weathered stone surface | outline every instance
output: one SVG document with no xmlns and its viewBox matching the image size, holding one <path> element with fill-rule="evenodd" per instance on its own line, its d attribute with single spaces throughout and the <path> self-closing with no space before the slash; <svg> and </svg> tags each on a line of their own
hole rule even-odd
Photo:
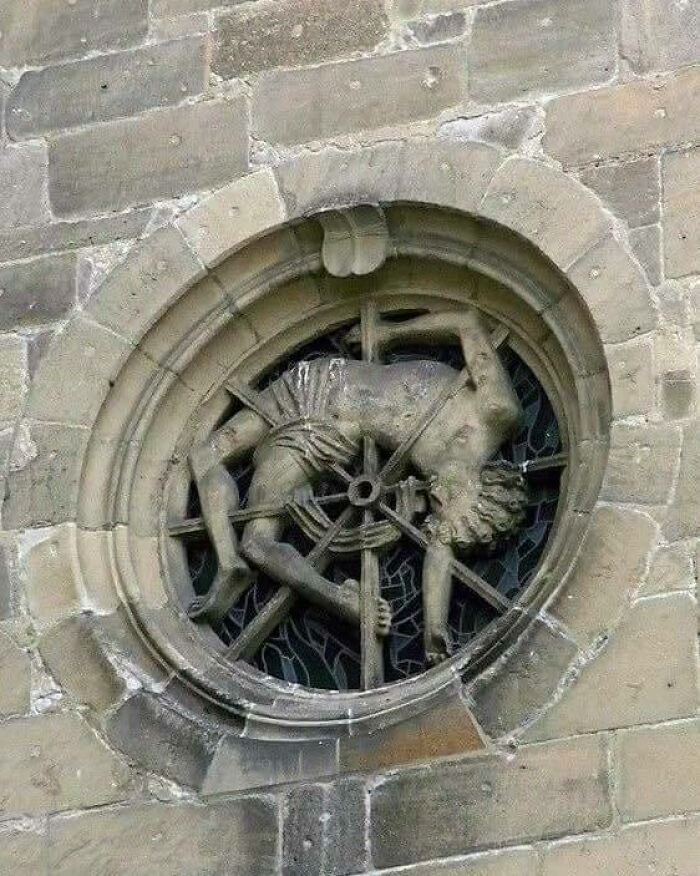
<svg viewBox="0 0 700 876">
<path fill-rule="evenodd" d="M 145 229 L 152 214 L 151 209 L 140 209 L 114 216 L 73 222 L 56 222 L 36 228 L 22 228 L 4 233 L 0 232 L 0 261 L 21 259 L 25 259 L 59 250 L 68 250 L 103 245 L 115 241 L 138 237 Z"/>
<path fill-rule="evenodd" d="M 256 136 L 274 142 L 292 144 L 326 138 L 330 136 L 428 118 L 464 99 L 466 84 L 466 58 L 460 46 L 447 45 L 297 70 L 273 72 L 262 77 L 253 92 L 253 126 Z M 382 100 L 377 99 L 377 93 L 382 93 Z"/>
<path fill-rule="evenodd" d="M 80 601 L 76 583 L 77 571 L 77 560 L 74 549 L 75 527 L 71 523 L 53 528 L 36 531 L 27 537 L 21 553 L 22 564 L 26 573 L 25 588 L 28 607 L 35 622 L 39 627 L 54 623 L 80 611 Z"/>
<path fill-rule="evenodd" d="M 101 872 L 116 876 L 167 873 L 177 861 L 178 873 L 205 876 L 272 876 L 277 873 L 277 810 L 270 798 L 245 798 L 240 800 L 212 803 L 206 807 L 191 805 L 142 804 L 116 810 L 83 814 L 79 817 L 53 819 L 51 826 L 50 847 L 50 872 L 56 876 L 70 876 Z"/>
<path fill-rule="evenodd" d="M 700 44 L 697 38 L 700 28 L 700 7 L 695 0 L 685 0 L 670 3 L 665 0 L 623 0 L 621 11 L 621 54 L 634 70 L 640 72 L 651 70 L 667 70 L 698 62 L 700 58 Z"/>
<path fill-rule="evenodd" d="M 188 36 L 207 33 L 210 29 L 208 17 L 206 12 L 194 12 L 172 18 L 152 18 L 150 29 L 151 38 L 156 42 L 178 39 Z"/>
<path fill-rule="evenodd" d="M 270 169 L 264 169 L 250 174 L 222 189 L 183 216 L 176 223 L 206 266 L 211 267 L 222 261 L 246 241 L 283 223 L 286 213 L 274 175 Z"/>
<path fill-rule="evenodd" d="M 318 786 L 304 786 L 287 794 L 283 804 L 284 818 L 282 845 L 282 876 L 306 876 L 306 874 L 323 872 L 323 839 L 324 787 Z"/>
<path fill-rule="evenodd" d="M 677 143 L 692 142 L 700 139 L 700 117 L 695 110 L 700 99 L 700 66 L 678 73 L 664 81 L 635 81 L 612 87 L 561 97 L 548 104 L 544 147 L 547 152 L 565 164 L 580 164 L 599 158 L 612 158 L 634 152 L 641 152 Z"/>
<path fill-rule="evenodd" d="M 700 749 L 700 722 L 695 721 L 656 728 L 645 728 L 620 734 L 618 760 L 620 773 L 618 805 L 623 819 L 629 821 L 639 821 L 651 818 L 700 810 L 700 758 L 696 755 Z"/>
<path fill-rule="evenodd" d="M 552 611 L 576 635 L 586 644 L 604 634 L 617 623 L 632 597 L 640 585 L 656 535 L 656 527 L 649 517 L 640 513 L 610 506 L 595 509 L 575 565 Z"/>
<path fill-rule="evenodd" d="M 631 227 L 649 225 L 659 220 L 660 183 L 657 158 L 643 158 L 623 163 L 598 166 L 584 170 L 580 175 L 581 181 L 596 192 L 613 212 Z"/>
<path fill-rule="evenodd" d="M 212 60 L 212 71 L 226 79 L 274 67 L 289 67 L 306 65 L 349 55 L 353 52 L 372 50 L 386 33 L 387 22 L 381 0 L 356 0 L 351 4 L 339 4 L 333 0 L 279 0 L 274 4 L 245 4 L 221 15 L 216 21 L 214 56 Z"/>
<path fill-rule="evenodd" d="M 662 376 L 661 383 L 661 400 L 664 419 L 669 420 L 685 419 L 695 414 L 696 388 L 696 381 L 694 372 L 689 370 L 666 371 Z"/>
<path fill-rule="evenodd" d="M 215 749 L 217 738 L 147 693 L 138 693 L 119 707 L 106 724 L 106 731 L 115 747 L 140 765 L 150 771 L 162 774 L 183 784 L 198 788 L 202 785 Z"/>
<path fill-rule="evenodd" d="M 511 7 L 493 6 L 477 10 L 470 47 L 470 96 L 484 103 L 517 99 L 529 94 L 537 94 L 605 81 L 612 77 L 615 67 L 614 7 L 606 0 L 591 0 L 583 4 L 573 0 L 523 0 Z"/>
<path fill-rule="evenodd" d="M 24 339 L 15 335 L 0 335 L 0 422 L 7 423 L 15 420 L 23 411 L 27 379 L 27 345 Z"/>
<path fill-rule="evenodd" d="M 208 101 L 190 106 L 155 110 L 136 118 L 123 120 L 60 136 L 51 143 L 49 154 L 50 196 L 55 212 L 62 217 L 119 209 L 160 198 L 167 198 L 195 190 L 211 188 L 245 172 L 248 160 L 247 119 L 245 101 L 241 96 L 222 101 Z"/>
<path fill-rule="evenodd" d="M 700 190 L 700 148 L 696 148 L 683 152 L 664 155 L 662 167 L 664 193 L 663 197 L 664 209 L 663 221 L 664 235 L 664 261 L 666 277 L 679 277 L 700 272 L 700 200 L 698 194 Z"/>
<path fill-rule="evenodd" d="M 629 235 L 630 245 L 632 250 L 645 272 L 649 281 L 653 285 L 657 285 L 662 281 L 661 260 L 661 228 L 659 224 L 632 229 Z"/>
<path fill-rule="evenodd" d="M 700 465 L 700 424 L 693 422 L 683 427 L 683 433 L 680 461 L 680 469 L 675 494 L 664 525 L 664 533 L 670 542 L 681 538 L 697 536 L 700 532 L 700 508 L 696 485 L 696 474 Z"/>
<path fill-rule="evenodd" d="M 653 347 L 650 339 L 645 338 L 618 345 L 610 345 L 606 349 L 612 391 L 614 416 L 619 419 L 630 416 L 650 414 L 654 408 L 655 398 L 655 387 L 653 365 Z"/>
<path fill-rule="evenodd" d="M 99 642 L 99 618 L 84 614 L 76 617 L 69 618 L 48 629 L 39 639 L 39 650 L 51 674 L 74 702 L 85 704 L 96 710 L 103 710 L 117 702 L 124 690 L 124 683 L 109 662 Z"/>
<path fill-rule="evenodd" d="M 608 222 L 596 199 L 580 184 L 548 166 L 528 159 L 514 158 L 507 161 L 497 172 L 482 202 L 480 212 L 518 232 L 536 244 L 560 267 L 566 268 L 606 233 Z M 576 215 L 576 223 L 572 224 L 572 215 Z"/>
<path fill-rule="evenodd" d="M 12 752 L 12 756 L 0 759 L 0 781 L 3 815 L 8 817 L 104 804 L 126 799 L 130 793 L 130 773 L 114 755 L 105 747 L 88 725 L 78 715 L 64 714 L 54 714 L 44 716 L 18 719 L 0 725 L 0 745 L 3 751 Z"/>
<path fill-rule="evenodd" d="M 295 741 L 262 741 L 251 738 L 231 736 L 223 739 L 218 748 L 206 776 L 203 788 L 203 794 L 222 793 L 313 779 L 335 774 L 337 767 L 337 744 L 335 740 L 303 742 Z"/>
<path fill-rule="evenodd" d="M 522 748 L 514 758 L 489 757 L 462 761 L 432 768 L 431 772 L 419 771 L 390 777 L 372 792 L 370 837 L 373 863 L 378 868 L 461 854 L 491 845 L 548 838 L 606 827 L 611 819 L 610 803 L 607 798 L 606 755 L 602 740 L 590 737 L 553 744 Z"/>
<path fill-rule="evenodd" d="M 548 849 L 544 852 L 544 866 L 542 876 L 619 876 L 640 876 L 650 872 L 657 876 L 695 876 L 700 848 L 700 819 L 692 818 L 687 821 L 651 824 L 628 828 L 615 836 L 566 842 Z"/>
<path fill-rule="evenodd" d="M 657 317 L 653 307 L 646 279 L 638 266 L 611 234 L 582 256 L 571 268 L 568 275 L 583 297 L 595 320 L 603 343 L 614 343 L 627 340 L 656 326 Z"/>
<path fill-rule="evenodd" d="M 12 612 L 12 585 L 10 575 L 10 567 L 9 563 L 8 552 L 5 546 L 0 543 L 0 621 L 10 617 Z"/>
<path fill-rule="evenodd" d="M 24 876 L 45 876 L 46 872 L 47 848 L 47 836 L 25 831 L 0 834 L 0 871 L 9 874 L 19 872 Z"/>
<path fill-rule="evenodd" d="M 482 141 L 502 146 L 510 150 L 516 150 L 534 131 L 539 123 L 536 111 L 529 107 L 509 107 L 502 110 L 471 117 L 459 118 L 441 125 L 439 135 L 451 140 L 464 141 Z"/>
<path fill-rule="evenodd" d="M 467 858 L 458 862 L 443 864 L 433 862 L 421 866 L 413 867 L 405 872 L 405 876 L 538 876 L 538 869 L 536 852 L 528 850 L 517 850 L 483 854 Z M 404 874 L 404 870 L 396 870 L 397 876 Z"/>
<path fill-rule="evenodd" d="M 0 715 L 23 714 L 28 712 L 30 699 L 31 670 L 30 659 L 27 653 L 21 648 L 0 628 Z"/>
<path fill-rule="evenodd" d="M 0 215 L 0 231 L 28 225 L 35 225 L 49 220 L 47 174 L 47 156 L 46 147 L 42 144 L 28 144 L 21 146 L 6 146 L 0 149 L 0 202 L 4 205 Z"/>
<path fill-rule="evenodd" d="M 672 425 L 654 425 L 640 426 L 616 424 L 611 431 L 610 453 L 600 497 L 605 500 L 617 502 L 629 502 L 653 505 L 665 504 L 669 496 L 678 462 L 681 440 L 680 430 Z"/>
<path fill-rule="evenodd" d="M 0 12 L 0 66 L 20 66 L 83 54 L 89 51 L 134 45 L 147 33 L 148 0 L 121 0 L 117 3 L 104 3 L 99 0 L 75 0 L 71 3 L 52 0 L 4 0 Z"/>
<path fill-rule="evenodd" d="M 8 132 L 13 139 L 17 140 L 39 135 L 50 131 L 129 116 L 151 108 L 169 106 L 202 92 L 205 85 L 205 41 L 201 38 L 181 40 L 128 52 L 111 54 L 78 62 L 25 73 L 9 98 L 6 111 Z"/>
<path fill-rule="evenodd" d="M 412 19 L 422 15 L 432 15 L 454 11 L 488 2 L 490 0 L 389 0 L 389 5 L 391 9 L 392 18 L 400 20 Z"/>
<path fill-rule="evenodd" d="M 654 595 L 679 590 L 692 590 L 695 585 L 692 560 L 686 545 L 683 543 L 661 547 L 657 550 L 653 557 L 646 580 L 641 591 L 642 596 Z"/>
<path fill-rule="evenodd" d="M 519 641 L 493 676 L 479 681 L 469 691 L 474 703 L 473 709 L 475 717 L 484 731 L 492 737 L 499 737 L 511 732 L 535 716 L 538 712 L 553 696 L 577 652 L 575 644 L 543 623 L 536 620 L 529 630 Z"/>
<path fill-rule="evenodd" d="M 67 253 L 0 266 L 0 287 L 3 291 L 0 310 L 0 328 L 32 327 L 64 318 L 75 302 L 76 268 L 76 255 Z"/>
<path fill-rule="evenodd" d="M 456 12 L 442 14 L 413 22 L 409 26 L 409 30 L 418 43 L 422 45 L 429 45 L 459 38 L 465 34 L 467 23 L 466 15 L 462 12 Z"/>
<path fill-rule="evenodd" d="M 695 639 L 697 634 L 694 604 L 686 594 L 674 594 L 637 603 L 614 633 L 606 648 L 583 669 L 579 678 L 541 722 L 535 725 L 527 737 L 533 739 L 546 739 L 695 715 L 698 703 L 696 676 Z"/>
</svg>

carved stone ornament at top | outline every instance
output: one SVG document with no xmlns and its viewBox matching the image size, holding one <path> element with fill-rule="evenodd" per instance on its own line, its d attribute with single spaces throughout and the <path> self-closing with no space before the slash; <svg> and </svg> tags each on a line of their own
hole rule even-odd
<svg viewBox="0 0 700 876">
<path fill-rule="evenodd" d="M 190 464 L 202 517 L 171 526 L 172 535 L 187 535 L 205 528 L 216 558 L 216 572 L 206 593 L 194 599 L 187 613 L 197 623 L 219 625 L 261 573 L 279 588 L 228 647 L 228 658 L 250 660 L 299 599 L 316 606 L 324 614 L 360 629 L 361 687 L 368 689 L 384 683 L 383 639 L 392 631 L 392 610 L 381 592 L 380 556 L 402 538 L 422 552 L 423 639 L 427 666 L 438 664 L 453 653 L 448 621 L 454 582 L 467 588 L 500 615 L 512 605 L 509 599 L 463 563 L 463 559 L 488 553 L 519 530 L 526 514 L 526 465 L 495 458 L 498 450 L 520 426 L 523 411 L 497 349 L 508 337 L 502 326 L 490 331 L 475 308 L 435 312 L 397 320 L 381 317 L 371 302 L 363 304 L 358 322 L 345 333 L 344 346 L 358 355 L 328 355 L 293 363 L 258 391 L 231 376 L 224 386 L 239 403 L 239 410 L 190 451 Z M 461 369 L 427 357 L 385 362 L 387 352 L 400 345 L 438 345 L 459 344 L 464 362 Z M 359 577 L 333 580 L 324 574 L 335 558 L 346 555 L 359 557 Z M 252 474 L 244 504 L 231 466 L 252 458 Z M 305 553 L 285 536 L 293 524 L 313 546 Z M 552 468 L 562 464 L 558 457 L 549 461 Z"/>
</svg>

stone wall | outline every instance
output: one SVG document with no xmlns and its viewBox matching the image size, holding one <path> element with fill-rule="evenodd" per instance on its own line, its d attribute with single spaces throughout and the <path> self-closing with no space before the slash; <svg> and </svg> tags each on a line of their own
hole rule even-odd
<svg viewBox="0 0 700 876">
<path fill-rule="evenodd" d="M 7 482 L 0 548 L 0 871 L 31 874 L 154 873 L 328 876 L 378 871 L 480 876 L 636 875 L 697 876 L 700 853 L 700 736 L 696 580 L 700 523 L 696 342 L 700 335 L 700 3 L 695 0 L 354 0 L 262 0 L 246 3 L 200 0 L 3 0 L 0 17 L 0 463 Z M 43 481 L 55 424 L 23 415 L 37 368 L 71 316 L 86 311 L 106 278 L 144 241 L 233 179 L 295 159 L 318 192 L 342 185 L 314 156 L 321 151 L 351 165 L 362 147 L 408 140 L 433 146 L 481 141 L 569 178 L 595 198 L 615 234 L 576 256 L 573 281 L 586 290 L 606 351 L 615 411 L 605 483 L 584 542 L 573 586 L 554 608 L 574 637 L 576 654 L 543 714 L 513 734 L 499 736 L 489 752 L 383 772 L 234 794 L 207 793 L 212 757 L 182 724 L 162 735 L 157 701 L 128 674 L 115 680 L 90 632 L 91 614 L 66 596 L 67 558 L 51 512 L 68 498 L 45 489 L 46 519 L 23 526 L 16 492 Z M 506 170 L 478 204 L 546 249 L 545 240 L 564 249 L 568 233 L 551 210 L 516 215 Z M 549 656 L 527 640 L 493 709 L 496 716 L 532 695 L 533 668 Z M 121 702 L 108 740 L 99 715 L 113 702 Z M 427 191 L 418 174 L 407 182 L 416 201 Z M 159 266 L 141 265 L 138 276 L 147 285 Z M 651 307 L 638 307 L 640 285 L 650 290 Z M 83 442 L 87 430 L 76 427 L 66 444 Z"/>
</svg>

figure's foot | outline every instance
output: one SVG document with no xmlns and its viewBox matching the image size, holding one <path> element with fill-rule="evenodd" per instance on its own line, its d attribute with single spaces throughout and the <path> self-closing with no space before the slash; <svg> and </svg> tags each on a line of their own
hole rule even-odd
<svg viewBox="0 0 700 876">
<path fill-rule="evenodd" d="M 428 666 L 431 667 L 438 665 L 446 660 L 450 657 L 450 638 L 446 629 L 443 628 L 432 632 L 426 631 L 426 661 Z"/>
<path fill-rule="evenodd" d="M 231 570 L 219 571 L 208 593 L 195 598 L 190 605 L 187 612 L 190 619 L 200 623 L 217 623 L 224 619 L 232 607 L 245 590 L 254 582 L 255 576 L 249 567 L 241 560 L 239 564 L 235 565 Z"/>
<path fill-rule="evenodd" d="M 392 611 L 390 605 L 386 599 L 378 597 L 376 601 L 376 632 L 378 636 L 383 637 L 387 636 L 391 630 L 392 616 Z M 360 613 L 359 606 L 360 586 L 358 581 L 349 577 L 344 582 L 343 586 L 353 591 L 357 595 L 358 617 L 358 622 Z"/>
</svg>

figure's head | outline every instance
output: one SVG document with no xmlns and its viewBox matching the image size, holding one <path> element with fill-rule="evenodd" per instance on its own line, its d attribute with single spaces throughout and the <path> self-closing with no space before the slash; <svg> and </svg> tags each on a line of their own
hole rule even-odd
<svg viewBox="0 0 700 876">
<path fill-rule="evenodd" d="M 527 496 L 524 478 L 517 467 L 506 462 L 485 465 L 480 472 L 451 470 L 447 473 L 437 475 L 431 480 L 430 496 L 432 511 L 426 522 L 426 529 L 430 537 L 449 545 L 458 553 L 468 553 L 478 548 L 491 549 L 517 531 L 524 519 Z"/>
</svg>

